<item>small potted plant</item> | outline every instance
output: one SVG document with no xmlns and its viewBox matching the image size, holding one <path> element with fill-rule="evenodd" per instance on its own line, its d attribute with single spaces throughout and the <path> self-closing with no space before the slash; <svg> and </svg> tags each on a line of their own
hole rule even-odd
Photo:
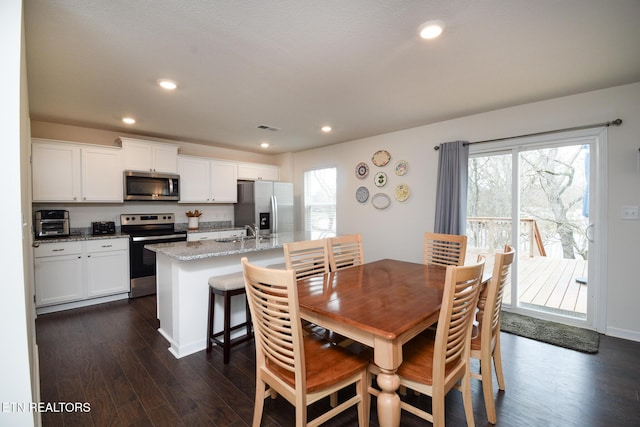
<svg viewBox="0 0 640 427">
<path fill-rule="evenodd" d="M 198 229 L 199 225 L 199 217 L 204 213 L 196 209 L 195 211 L 190 211 L 186 212 L 186 216 L 188 217 L 188 229 L 193 230 L 194 230 Z"/>
</svg>

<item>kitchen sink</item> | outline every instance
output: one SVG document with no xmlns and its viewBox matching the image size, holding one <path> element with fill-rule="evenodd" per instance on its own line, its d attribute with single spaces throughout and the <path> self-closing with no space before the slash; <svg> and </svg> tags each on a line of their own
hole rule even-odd
<svg viewBox="0 0 640 427">
<path fill-rule="evenodd" d="M 214 241 L 224 243 L 228 242 L 232 242 L 232 243 L 245 241 L 250 240 L 254 240 L 257 238 L 254 236 L 237 236 L 233 237 L 229 237 L 217 239 Z M 272 235 L 260 235 L 258 240 L 270 239 Z"/>
<path fill-rule="evenodd" d="M 233 237 L 228 237 L 216 239 L 214 240 L 217 242 L 225 243 L 226 242 L 238 242 L 255 239 L 255 237 L 253 236 L 235 236 Z"/>
</svg>

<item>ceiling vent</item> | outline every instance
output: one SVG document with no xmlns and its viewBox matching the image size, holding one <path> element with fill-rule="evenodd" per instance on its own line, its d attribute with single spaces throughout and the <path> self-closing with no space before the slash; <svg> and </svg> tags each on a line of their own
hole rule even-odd
<svg viewBox="0 0 640 427">
<path fill-rule="evenodd" d="M 266 125 L 262 124 L 264 125 L 260 125 L 256 127 L 259 129 L 273 131 L 277 131 L 280 129 Z"/>
</svg>

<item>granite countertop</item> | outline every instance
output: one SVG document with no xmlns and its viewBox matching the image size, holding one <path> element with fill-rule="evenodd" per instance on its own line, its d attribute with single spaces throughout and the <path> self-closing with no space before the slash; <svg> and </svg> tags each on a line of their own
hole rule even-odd
<svg viewBox="0 0 640 427">
<path fill-rule="evenodd" d="M 145 248 L 173 259 L 180 261 L 187 261 L 252 252 L 282 248 L 284 244 L 288 242 L 310 240 L 312 236 L 307 232 L 292 232 L 290 233 L 280 233 L 274 237 L 267 238 L 224 241 L 209 240 L 205 241 L 184 242 L 162 243 L 145 245 Z"/>
<path fill-rule="evenodd" d="M 70 242 L 91 240 L 108 239 L 129 238 L 129 234 L 118 232 L 114 234 L 110 234 L 94 235 L 90 232 L 86 232 L 72 231 L 69 236 L 50 237 L 42 238 L 33 238 L 33 245 L 37 245 L 41 244 L 52 243 Z"/>
</svg>

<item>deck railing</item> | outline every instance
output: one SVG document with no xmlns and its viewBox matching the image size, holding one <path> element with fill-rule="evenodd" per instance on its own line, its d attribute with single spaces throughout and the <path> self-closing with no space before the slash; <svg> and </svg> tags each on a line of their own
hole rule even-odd
<svg viewBox="0 0 640 427">
<path fill-rule="evenodd" d="M 501 250 L 505 244 L 513 244 L 512 233 L 512 218 L 488 217 L 467 217 L 467 226 L 468 246 L 472 248 L 480 249 L 491 254 L 497 249 Z M 522 254 L 529 254 L 530 257 L 537 255 L 546 256 L 546 252 L 540 234 L 536 221 L 533 219 L 522 218 L 520 221 L 520 238 L 518 239 L 519 251 Z"/>
</svg>

